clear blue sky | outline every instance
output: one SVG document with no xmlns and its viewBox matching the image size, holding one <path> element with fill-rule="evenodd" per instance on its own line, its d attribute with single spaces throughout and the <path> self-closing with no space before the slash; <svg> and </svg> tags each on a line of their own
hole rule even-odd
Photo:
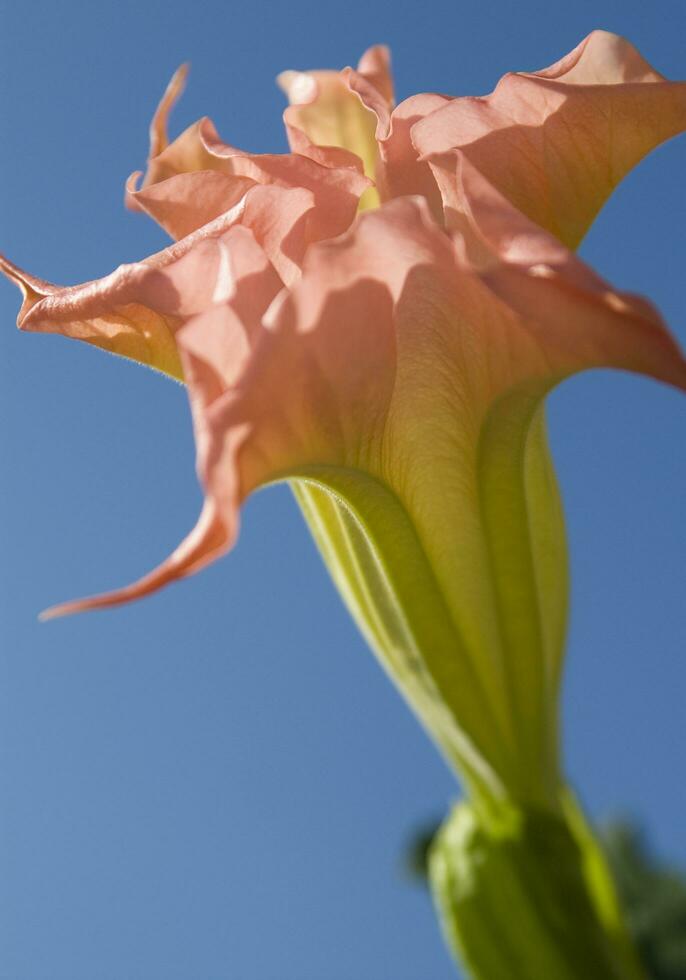
<svg viewBox="0 0 686 980">
<path fill-rule="evenodd" d="M 287 489 L 268 490 L 249 503 L 238 549 L 209 571 L 131 608 L 38 625 L 35 613 L 52 602 L 125 583 L 163 558 L 194 521 L 199 501 L 190 423 L 183 389 L 134 366 L 60 338 L 21 336 L 13 328 L 19 295 L 4 283 L 0 291 L 0 532 L 0 977 L 9 980 L 445 980 L 454 976 L 425 895 L 404 881 L 399 863 L 404 840 L 416 824 L 445 810 L 459 789 L 357 635 L 327 579 Z M 149 117 L 172 70 L 184 59 L 193 62 L 190 88 L 173 122 L 178 127 L 207 112 L 229 142 L 257 150 L 285 148 L 275 74 L 282 69 L 346 65 L 372 42 L 391 44 L 400 98 L 426 89 L 473 95 L 489 91 L 504 71 L 548 65 L 597 26 L 624 33 L 667 75 L 686 78 L 684 3 L 613 0 L 383 3 L 139 2 L 4 3 L 0 65 L 2 118 L 0 248 L 39 275 L 65 284 L 95 277 L 164 245 L 161 233 L 122 206 L 122 182 L 145 158 Z M 574 584 L 565 705 L 567 768 L 594 815 L 626 810 L 642 819 L 659 850 L 686 863 L 683 703 L 686 694 L 684 589 L 686 401 L 678 394 L 637 378 L 601 373 L 572 380 L 550 400 L 551 428 L 570 527 Z M 686 138 L 659 150 L 626 181 L 597 222 L 582 251 L 613 283 L 651 296 L 685 340 Z"/>
</svg>

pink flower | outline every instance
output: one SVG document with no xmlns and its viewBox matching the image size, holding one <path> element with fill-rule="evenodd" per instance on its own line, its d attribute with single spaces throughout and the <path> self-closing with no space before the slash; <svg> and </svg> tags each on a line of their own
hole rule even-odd
<svg viewBox="0 0 686 980">
<path fill-rule="evenodd" d="M 626 172 L 657 144 L 686 128 L 686 84 L 665 81 L 621 38 L 597 31 L 549 70 L 507 75 L 488 98 L 416 95 L 394 109 L 387 51 L 368 50 L 356 71 L 285 73 L 279 79 L 293 104 L 284 112 L 291 154 L 250 154 L 223 143 L 209 119 L 200 120 L 169 144 L 166 118 L 184 83 L 185 69 L 173 78 L 152 123 L 148 174 L 128 180 L 127 203 L 153 217 L 179 243 L 94 283 L 59 289 L 4 263 L 4 270 L 24 289 L 21 329 L 65 333 L 152 366 L 186 381 L 196 430 L 198 470 L 207 499 L 195 529 L 157 569 L 124 589 L 57 607 L 49 615 L 108 606 L 136 598 L 201 568 L 229 549 L 237 536 L 240 505 L 253 490 L 270 483 L 290 480 L 334 578 L 361 627 L 448 756 L 457 760 L 472 785 L 549 803 L 560 789 L 556 741 L 556 702 L 567 602 L 564 529 L 545 437 L 543 398 L 558 381 L 582 369 L 616 366 L 686 389 L 686 363 L 655 310 L 647 301 L 614 290 L 571 254 L 604 201 Z"/>
</svg>

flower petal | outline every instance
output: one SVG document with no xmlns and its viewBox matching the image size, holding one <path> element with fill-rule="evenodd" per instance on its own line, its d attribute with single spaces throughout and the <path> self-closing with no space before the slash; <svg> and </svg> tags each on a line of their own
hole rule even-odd
<svg viewBox="0 0 686 980">
<path fill-rule="evenodd" d="M 254 249 L 257 245 L 250 229 L 240 226 L 240 219 L 250 208 L 242 201 L 237 207 L 176 244 L 140 262 L 121 266 L 106 278 L 71 287 L 59 287 L 31 277 L 3 258 L 0 269 L 22 288 L 25 298 L 17 321 L 21 330 L 56 333 L 88 342 L 111 352 L 137 361 L 180 379 L 183 375 L 174 335 L 188 319 L 216 304 L 232 299 L 238 303 L 248 285 L 262 295 L 266 289 L 270 297 L 283 286 L 281 279 L 260 248 L 262 266 L 258 275 L 255 268 Z M 271 189 L 254 188 L 262 193 Z M 242 271 L 246 265 L 249 275 Z"/>
<path fill-rule="evenodd" d="M 129 179 L 126 190 L 127 200 L 138 210 L 146 211 L 173 239 L 178 240 L 190 234 L 234 207 L 255 183 L 250 178 L 230 175 L 215 171 L 201 171 L 173 175 L 157 183 L 152 183 L 139 190 L 135 189 L 140 174 L 133 174 Z"/>
<path fill-rule="evenodd" d="M 217 514 L 228 504 L 226 526 L 235 527 L 237 507 L 254 488 L 309 466 L 332 466 L 371 473 L 407 498 L 433 495 L 423 478 L 426 466 L 434 473 L 447 466 L 440 483 L 444 497 L 460 472 L 459 460 L 477 436 L 493 405 L 509 391 L 534 390 L 542 394 L 568 374 L 589 367 L 612 366 L 645 373 L 686 390 L 686 363 L 655 310 L 644 300 L 614 291 L 555 240 L 515 211 L 466 160 L 458 179 L 463 188 L 464 228 L 456 237 L 456 249 L 431 220 L 421 199 L 402 198 L 361 219 L 346 236 L 310 248 L 303 277 L 290 293 L 282 292 L 260 325 L 266 298 L 280 292 L 272 279 L 244 309 L 234 300 L 193 321 L 177 336 L 183 359 L 191 368 L 188 381 L 204 444 L 199 467 Z M 466 549 L 450 548 L 449 563 Z M 428 517 L 433 507 L 427 503 L 416 507 Z M 228 472 L 232 493 L 223 486 Z M 226 439 L 236 430 L 241 440 Z"/>
<path fill-rule="evenodd" d="M 127 204 L 135 210 L 145 210 L 175 237 L 199 228 L 239 195 L 241 190 L 255 184 L 311 191 L 314 199 L 315 212 L 310 223 L 314 240 L 335 236 L 348 228 L 356 213 L 360 197 L 370 183 L 356 168 L 327 166 L 301 154 L 248 154 L 222 142 L 209 120 L 201 120 L 170 146 L 148 171 L 140 190 L 136 190 L 137 174 L 132 175 L 127 184 Z"/>
<path fill-rule="evenodd" d="M 20 269 L 4 257 L 0 257 L 0 270 L 23 291 L 24 299 L 16 324 L 22 330 L 64 334 L 150 366 L 181 380 L 181 366 L 172 337 L 178 321 L 174 315 L 166 315 L 135 300 L 141 285 L 141 278 L 149 272 L 156 276 L 155 270 L 148 267 L 124 266 L 105 279 L 73 287 L 61 287 L 39 280 Z M 161 295 L 166 295 L 162 286 Z"/>
<path fill-rule="evenodd" d="M 211 120 L 205 116 L 192 124 L 170 144 L 167 133 L 168 118 L 174 105 L 184 90 L 188 72 L 187 66 L 183 65 L 173 76 L 153 117 L 150 129 L 150 146 L 147 171 L 143 181 L 143 186 L 156 183 L 173 175 L 207 169 L 219 169 L 230 172 L 225 164 L 218 164 L 208 144 L 217 144 L 225 151 L 224 156 L 242 156 L 259 161 L 262 156 L 269 158 L 276 155 L 248 154 L 222 143 Z M 297 148 L 297 153 L 313 159 L 321 165 L 333 169 L 347 169 L 359 174 L 362 162 L 353 154 L 340 148 L 316 148 L 304 137 Z M 127 204 L 135 210 L 137 206 L 135 200 L 127 197 Z M 368 185 L 362 183 L 361 190 Z"/>
<path fill-rule="evenodd" d="M 169 112 L 183 89 L 186 72 L 174 76 L 153 119 L 151 127 L 151 146 L 147 169 L 141 188 L 137 189 L 140 173 L 131 174 L 126 187 L 126 203 L 131 209 L 148 211 L 176 238 L 197 229 L 209 219 L 221 213 L 217 209 L 239 196 L 241 187 L 247 189 L 245 181 L 282 187 L 305 188 L 315 194 L 315 202 L 320 211 L 320 238 L 335 235 L 348 227 L 357 209 L 359 198 L 371 183 L 361 172 L 361 165 L 355 156 L 340 150 L 326 150 L 285 154 L 254 154 L 245 152 L 222 142 L 211 120 L 204 118 L 191 125 L 172 144 L 167 141 L 166 128 Z M 224 181 L 208 177 L 206 172 L 217 172 L 224 175 Z M 166 182 L 171 178 L 179 178 L 184 175 L 189 179 Z M 202 178 L 189 176 L 198 172 L 204 172 Z"/>
<path fill-rule="evenodd" d="M 428 159 L 458 149 L 520 210 L 571 248 L 576 248 L 603 204 L 622 178 L 653 148 L 686 128 L 686 82 L 670 82 L 657 73 L 626 40 L 612 34 L 596 30 L 566 57 L 548 69 L 532 73 L 506 74 L 491 95 L 483 98 L 458 98 L 416 123 L 411 134 L 420 152 Z"/>
<path fill-rule="evenodd" d="M 135 193 L 141 207 L 172 234 L 179 233 L 200 219 L 211 228 L 233 222 L 249 227 L 286 285 L 290 285 L 300 274 L 300 267 L 307 246 L 332 227 L 336 215 L 317 213 L 317 203 L 312 192 L 304 188 L 257 184 L 249 179 L 208 171 L 177 175 Z M 346 228 L 354 212 L 354 203 L 350 209 L 337 215 L 341 221 L 341 231 Z M 246 185 L 248 190 L 238 198 L 239 193 Z"/>
<path fill-rule="evenodd" d="M 292 105 L 283 113 L 290 145 L 294 152 L 310 155 L 313 148 L 337 147 L 354 153 L 362 162 L 365 174 L 375 181 L 379 156 L 377 140 L 387 135 L 393 98 L 393 86 L 390 70 L 390 57 L 387 47 L 377 46 L 370 49 L 362 56 L 357 70 L 347 68 L 340 72 L 319 70 L 306 72 L 286 71 L 278 75 L 278 81 Z M 370 189 L 365 194 L 361 203 L 362 208 L 378 205 L 378 196 Z"/>
<path fill-rule="evenodd" d="M 354 168 L 342 166 L 328 166 L 301 154 L 247 154 L 222 142 L 210 122 L 205 120 L 201 132 L 203 144 L 213 164 L 212 168 L 247 177 L 261 184 L 271 184 L 282 187 L 295 187 L 309 189 L 314 196 L 317 209 L 317 238 L 333 237 L 349 226 L 354 217 L 360 196 L 370 186 L 370 181 Z"/>
<path fill-rule="evenodd" d="M 43 612 L 42 619 L 113 606 L 136 599 L 155 591 L 169 583 L 197 571 L 222 554 L 233 544 L 238 529 L 239 475 L 234 466 L 217 466 L 228 456 L 237 454 L 249 431 L 248 425 L 236 425 L 218 443 L 212 425 L 213 407 L 241 374 L 252 348 L 262 315 L 282 287 L 262 250 L 245 228 L 235 228 L 232 234 L 240 236 L 233 278 L 235 283 L 231 297 L 191 320 L 177 335 L 184 373 L 192 408 L 198 457 L 198 470 L 202 481 L 213 486 L 195 527 L 168 559 L 149 574 L 127 587 L 92 597 L 61 604 Z"/>
<path fill-rule="evenodd" d="M 451 101 L 448 97 L 436 94 L 421 94 L 408 98 L 392 111 L 387 135 L 380 141 L 381 162 L 378 181 L 382 200 L 388 200 L 395 197 L 418 194 L 425 197 L 436 220 L 442 220 L 442 199 L 429 163 L 420 159 L 420 155 L 412 140 L 412 131 L 415 124 Z"/>
<path fill-rule="evenodd" d="M 376 89 L 379 94 L 383 97 L 388 105 L 392 105 L 394 101 L 394 84 L 391 69 L 391 58 L 389 48 L 385 45 L 374 45 L 365 51 L 358 62 L 357 73 Z"/>
<path fill-rule="evenodd" d="M 591 367 L 612 367 L 649 375 L 661 381 L 686 390 L 686 361 L 658 312 L 646 299 L 614 290 L 548 232 L 526 218 L 501 195 L 467 157 L 457 153 L 454 174 L 443 185 L 449 223 L 455 231 L 469 261 L 478 271 L 481 281 L 521 318 L 530 334 L 546 352 L 550 371 L 561 377 Z"/>
</svg>

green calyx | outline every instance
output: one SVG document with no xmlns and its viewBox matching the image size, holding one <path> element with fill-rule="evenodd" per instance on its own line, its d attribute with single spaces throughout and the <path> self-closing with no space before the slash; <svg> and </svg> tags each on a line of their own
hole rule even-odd
<svg viewBox="0 0 686 980">
<path fill-rule="evenodd" d="M 524 809 L 508 803 L 486 817 L 467 802 L 456 805 L 431 846 L 429 865 L 431 887 L 446 940 L 474 980 L 642 980 L 646 979 L 624 926 L 615 891 L 605 859 L 576 803 L 566 794 L 561 814 Z"/>
</svg>

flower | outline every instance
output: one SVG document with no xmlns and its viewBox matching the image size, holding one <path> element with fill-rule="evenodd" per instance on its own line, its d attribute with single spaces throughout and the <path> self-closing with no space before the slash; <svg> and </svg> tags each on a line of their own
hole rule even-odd
<svg viewBox="0 0 686 980">
<path fill-rule="evenodd" d="M 174 77 L 153 119 L 148 171 L 127 181 L 128 206 L 148 213 L 178 241 L 157 255 L 120 268 L 103 280 L 61 290 L 4 262 L 5 271 L 25 292 L 18 324 L 24 329 L 65 333 L 152 366 L 187 382 L 194 422 L 199 474 L 207 498 L 195 529 L 159 568 L 125 589 L 60 606 L 52 614 L 103 607 L 134 599 L 199 569 L 229 549 L 236 538 L 240 505 L 259 486 L 289 480 L 336 583 L 367 638 L 445 753 L 480 799 L 508 798 L 555 811 L 563 783 L 557 749 L 557 695 L 563 651 L 567 597 L 564 525 L 545 436 L 544 397 L 557 382 L 584 368 L 612 367 L 639 372 L 686 390 L 686 363 L 654 308 L 643 299 L 614 290 L 571 252 L 614 186 L 647 151 L 686 127 L 686 84 L 667 82 L 621 38 L 596 31 L 557 64 L 541 72 L 507 75 L 488 98 L 418 95 L 394 108 L 387 51 L 377 46 L 366 53 L 355 71 L 286 73 L 279 78 L 292 103 L 285 112 L 290 154 L 249 154 L 223 143 L 209 119 L 201 119 L 170 144 L 166 136 L 167 116 L 184 83 L 185 68 Z"/>
</svg>

